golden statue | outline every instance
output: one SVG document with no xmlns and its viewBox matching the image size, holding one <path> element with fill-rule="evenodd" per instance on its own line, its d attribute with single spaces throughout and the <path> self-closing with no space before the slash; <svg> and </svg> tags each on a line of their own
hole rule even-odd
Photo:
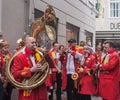
<svg viewBox="0 0 120 100">
<path fill-rule="evenodd" d="M 40 18 L 36 19 L 32 24 L 30 30 L 30 35 L 36 38 L 37 41 L 37 45 L 40 46 L 47 45 L 48 43 L 48 42 L 57 40 L 56 39 L 56 18 L 54 8 L 53 10 L 52 6 L 48 5 L 46 8 L 44 15 Z"/>
</svg>

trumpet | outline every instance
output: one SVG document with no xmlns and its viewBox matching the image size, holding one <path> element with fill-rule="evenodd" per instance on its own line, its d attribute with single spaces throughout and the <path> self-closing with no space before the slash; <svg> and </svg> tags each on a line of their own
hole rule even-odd
<svg viewBox="0 0 120 100">
<path fill-rule="evenodd" d="M 72 53 L 74 51 L 70 49 L 72 48 L 65 48 L 65 51 L 62 52 L 63 55 L 65 55 L 69 53 Z"/>
</svg>

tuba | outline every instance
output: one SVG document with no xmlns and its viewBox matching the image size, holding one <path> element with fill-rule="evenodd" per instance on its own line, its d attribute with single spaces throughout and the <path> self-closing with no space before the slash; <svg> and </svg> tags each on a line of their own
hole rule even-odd
<svg viewBox="0 0 120 100">
<path fill-rule="evenodd" d="M 31 78 L 26 80 L 22 80 L 24 81 L 21 83 L 15 80 L 12 74 L 12 72 L 11 68 L 13 60 L 15 56 L 22 52 L 23 48 L 22 49 L 15 53 L 12 57 L 8 63 L 6 70 L 6 74 L 9 80 L 16 88 L 21 89 L 28 90 L 33 89 L 37 87 L 42 84 L 45 80 L 47 76 L 47 74 L 49 71 L 49 66 L 45 59 L 43 55 L 41 53 L 41 52 L 38 51 L 38 53 L 40 53 L 40 55 L 42 55 L 42 59 L 39 63 L 41 63 L 42 72 L 41 70 L 41 72 L 37 72 L 33 74 Z"/>
<path fill-rule="evenodd" d="M 33 36 L 36 40 L 38 48 L 39 47 L 43 46 L 43 45 L 50 49 L 50 45 L 51 41 L 55 41 L 56 37 L 56 18 L 54 10 L 52 7 L 53 6 L 48 5 L 43 16 L 42 17 L 35 20 L 32 24 L 30 28 L 30 36 Z M 35 72 L 31 77 L 31 78 L 23 80 L 22 82 L 19 82 L 15 80 L 12 74 L 12 67 L 11 69 L 13 61 L 16 56 L 17 55 L 23 51 L 23 48 L 22 48 L 13 55 L 7 64 L 6 70 L 6 74 L 11 83 L 17 88 L 20 89 L 25 90 L 29 90 L 33 89 L 37 87 L 43 83 L 44 83 L 47 76 L 49 72 L 49 67 L 48 63 L 45 58 L 45 54 L 47 53 L 42 54 L 38 49 L 37 52 L 37 53 L 41 55 L 42 57 L 42 58 L 39 62 L 41 65 L 41 71 L 39 72 Z"/>
</svg>

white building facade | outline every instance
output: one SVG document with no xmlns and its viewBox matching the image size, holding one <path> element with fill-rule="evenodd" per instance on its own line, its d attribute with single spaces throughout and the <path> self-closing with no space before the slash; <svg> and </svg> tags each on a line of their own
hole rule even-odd
<svg viewBox="0 0 120 100">
<path fill-rule="evenodd" d="M 77 42 L 84 41 L 88 43 L 92 46 L 95 47 L 95 18 L 96 14 L 95 3 L 97 1 L 93 0 L 0 0 L 0 34 L 1 38 L 6 39 L 10 44 L 10 50 L 11 50 L 15 49 L 17 45 L 16 42 L 17 40 L 25 34 L 28 34 L 29 30 L 29 26 L 31 22 L 37 14 L 36 11 L 44 12 L 45 9 L 48 4 L 52 6 L 54 9 L 58 20 L 57 35 L 57 41 L 61 44 L 67 45 L 67 40 L 70 38 L 76 38 Z"/>
<path fill-rule="evenodd" d="M 99 2 L 101 5 L 99 11 L 100 9 L 100 15 L 99 15 L 97 19 L 96 17 L 96 34 L 97 44 L 101 44 L 102 43 L 106 40 L 110 40 L 114 41 L 114 42 L 116 46 L 116 47 L 120 48 L 120 0 L 99 0 Z"/>
</svg>

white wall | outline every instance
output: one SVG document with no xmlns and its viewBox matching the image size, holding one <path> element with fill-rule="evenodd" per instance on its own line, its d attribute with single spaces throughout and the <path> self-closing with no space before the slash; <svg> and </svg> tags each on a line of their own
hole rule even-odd
<svg viewBox="0 0 120 100">
<path fill-rule="evenodd" d="M 3 39 L 5 39 L 9 42 L 10 46 L 10 51 L 13 52 L 12 50 L 16 48 L 17 44 L 16 43 L 17 39 L 18 39 L 23 36 L 24 31 L 25 27 L 25 9 L 24 0 L 2 0 L 2 31 Z"/>
</svg>

